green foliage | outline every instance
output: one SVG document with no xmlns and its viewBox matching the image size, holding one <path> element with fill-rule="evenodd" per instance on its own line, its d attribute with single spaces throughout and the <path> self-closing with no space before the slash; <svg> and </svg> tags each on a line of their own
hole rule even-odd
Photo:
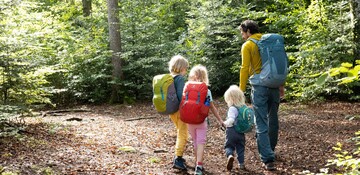
<svg viewBox="0 0 360 175">
<path fill-rule="evenodd" d="M 34 173 L 44 175 L 51 175 L 56 174 L 54 170 L 50 167 L 42 167 L 39 165 L 33 165 L 31 166 L 30 167 L 30 168 Z"/>
<path fill-rule="evenodd" d="M 328 164 L 326 165 L 327 167 L 331 166 L 335 166 L 338 170 L 338 173 L 335 174 L 344 175 L 356 175 L 360 174 L 360 131 L 355 132 L 355 137 L 350 140 L 354 143 L 355 149 L 353 149 L 349 152 L 350 151 L 343 150 L 342 144 L 341 143 L 337 143 L 337 144 L 333 149 L 337 152 L 334 156 L 336 157 L 333 159 L 328 160 Z M 319 171 L 322 173 L 312 173 L 308 171 L 305 171 L 299 174 L 316 175 L 330 175 L 328 168 L 323 168 Z"/>
<path fill-rule="evenodd" d="M 355 88 L 359 86 L 360 86 L 359 76 L 360 70 L 360 60 L 356 60 L 356 65 L 354 66 L 350 63 L 342 63 L 340 67 L 338 67 L 332 68 L 327 71 L 323 73 L 313 75 L 313 77 L 318 77 L 315 83 L 312 87 L 316 86 L 315 87 L 320 89 L 324 88 L 328 88 L 330 83 L 334 88 L 341 89 L 346 89 L 346 91 L 342 90 L 341 93 L 343 94 L 347 94 L 349 99 L 352 100 L 358 100 L 360 99 L 360 95 L 355 93 Z"/>
<path fill-rule="evenodd" d="M 27 14 L 36 5 L 26 2 L 18 4 L 11 2 L 4 1 L 0 6 L 13 7 L 11 8 L 5 8 L 4 12 L 0 21 L 0 25 L 5 26 L 2 30 L 0 37 L 0 90 L 1 104 L 11 104 L 17 106 L 29 106 L 36 104 L 51 104 L 49 97 L 50 95 L 51 87 L 46 79 L 46 77 L 56 71 L 54 67 L 45 65 L 44 58 L 46 55 L 46 51 L 42 47 L 42 40 L 47 30 L 46 28 L 42 30 L 39 23 L 44 22 L 38 20 L 47 15 L 46 13 L 33 12 L 32 16 Z M 17 15 L 17 19 L 13 17 Z"/>
<path fill-rule="evenodd" d="M 152 2 L 146 1 L 123 1 L 121 5 L 120 20 L 121 18 L 122 48 L 123 51 L 121 57 L 124 61 L 124 68 L 125 82 L 122 83 L 126 90 L 122 95 L 134 95 L 137 100 L 150 99 L 152 95 L 152 89 L 151 85 L 152 79 L 155 75 L 168 72 L 168 62 L 172 56 L 179 54 L 178 43 L 178 38 L 185 32 L 187 27 L 185 23 L 186 15 L 188 8 L 188 0 L 174 0 Z"/>
<path fill-rule="evenodd" d="M 49 134 L 54 135 L 60 131 L 63 130 L 61 131 L 65 130 L 65 131 L 67 130 L 66 126 L 65 126 L 60 123 L 52 123 L 48 124 L 48 130 L 49 128 L 48 132 Z"/>
<path fill-rule="evenodd" d="M 350 3 L 343 0 L 331 1 L 282 0 L 254 1 L 232 0 L 227 1 L 181 0 L 137 1 L 126 0 L 119 2 L 120 10 L 121 40 L 124 80 L 112 81 L 111 55 L 109 48 L 106 0 L 93 0 L 93 7 L 90 17 L 83 17 L 80 0 L 67 1 L 49 0 L 33 1 L 35 0 L 18 1 L 2 0 L 0 4 L 0 99 L 5 103 L 33 105 L 38 104 L 66 104 L 80 102 L 107 102 L 111 93 L 111 86 L 115 83 L 122 87 L 118 94 L 131 104 L 136 100 L 148 100 L 152 97 L 151 82 L 153 75 L 168 72 L 167 63 L 173 55 L 181 54 L 190 60 L 190 65 L 203 64 L 208 68 L 211 87 L 215 96 L 221 96 L 230 84 L 238 84 L 241 60 L 240 51 L 243 41 L 237 28 L 242 21 L 249 18 L 259 22 L 261 33 L 279 33 L 285 36 L 287 49 L 290 61 L 290 72 L 286 86 L 286 98 L 307 101 L 326 99 L 337 97 L 346 98 L 360 89 L 359 81 L 355 78 L 357 67 L 338 66 L 342 63 L 354 63 L 355 50 L 354 35 L 354 21 L 351 17 Z M 352 95 L 351 100 L 358 100 L 360 96 Z M 342 73 L 333 76 L 337 71 Z"/>
<path fill-rule="evenodd" d="M 338 86 L 334 83 L 323 81 L 328 79 L 327 75 L 322 75 L 321 70 L 326 70 L 336 66 L 343 62 L 352 62 L 354 46 L 352 39 L 352 35 L 350 14 L 348 1 L 340 1 L 331 3 L 322 1 L 310 1 L 312 2 L 305 12 L 300 13 L 300 22 L 295 25 L 297 29 L 296 34 L 300 40 L 298 47 L 299 51 L 293 54 L 292 60 L 289 89 L 294 97 L 306 101 L 322 98 L 331 98 L 339 94 L 350 94 L 354 89 L 347 86 Z M 338 25 L 340 23 L 349 25 Z M 354 85 L 358 87 L 359 85 L 355 83 Z M 313 78 L 319 76 L 319 79 Z"/>
<path fill-rule="evenodd" d="M 133 147 L 131 146 L 124 146 L 117 149 L 124 152 L 134 153 L 138 151 Z"/>
<path fill-rule="evenodd" d="M 340 67 L 334 68 L 329 69 L 329 70 L 322 74 L 321 75 L 318 79 L 316 83 L 317 86 L 323 85 L 326 81 L 328 77 L 339 77 L 336 81 L 338 84 L 339 85 L 351 83 L 355 82 L 359 80 L 360 62 L 360 60 L 357 60 L 357 65 L 353 67 L 352 64 L 348 63 L 342 63 Z"/>
<path fill-rule="evenodd" d="M 0 105 L 0 137 L 13 136 L 17 136 L 19 132 L 20 131 L 24 130 L 24 117 L 29 117 L 33 116 L 33 114 L 31 110 L 26 106 L 22 105 Z"/>
<path fill-rule="evenodd" d="M 55 52 L 54 59 L 48 59 L 48 64 L 59 65 L 60 72 L 47 77 L 48 79 L 55 87 L 52 92 L 54 95 L 53 101 L 60 104 L 79 101 L 88 102 L 105 102 L 110 94 L 111 68 L 110 61 L 110 52 L 108 51 L 106 13 L 101 6 L 97 8 L 93 9 L 93 16 L 87 18 L 82 16 L 79 7 L 81 2 L 78 2 L 73 5 L 66 4 L 66 2 L 57 2 L 57 4 L 50 7 L 49 12 L 54 18 L 50 19 L 57 26 L 53 26 L 54 36 L 50 37 L 48 45 L 53 46 L 48 50 Z"/>
<path fill-rule="evenodd" d="M 18 173 L 14 172 L 4 171 L 6 172 L 2 172 L 1 175 L 18 175 Z"/>
<path fill-rule="evenodd" d="M 161 159 L 157 157 L 152 157 L 148 159 L 148 162 L 152 163 L 152 164 L 156 163 L 160 163 L 161 161 Z"/>
<path fill-rule="evenodd" d="M 357 148 L 353 151 L 352 152 L 344 151 L 342 149 L 342 144 L 338 142 L 336 147 L 334 147 L 334 150 L 338 151 L 338 154 L 334 155 L 336 156 L 336 159 L 334 159 L 327 161 L 330 163 L 327 165 L 334 165 L 337 167 L 341 168 L 341 171 L 345 173 L 344 174 L 354 175 L 356 174 L 360 174 L 360 131 L 359 131 L 355 133 L 356 135 L 357 136 L 353 138 L 353 141 L 355 141 L 355 145 L 357 145 Z"/>
<path fill-rule="evenodd" d="M 136 99 L 149 99 L 151 95 L 151 78 L 156 74 L 167 72 L 167 63 L 172 55 L 179 54 L 177 40 L 186 30 L 185 17 L 188 7 L 188 1 L 182 0 L 175 0 L 171 1 L 148 2 L 132 1 L 124 1 L 120 4 L 122 10 L 120 16 L 121 21 L 122 45 L 123 52 L 121 56 L 124 61 L 123 69 L 126 79 L 122 82 L 112 82 L 111 75 L 110 53 L 108 46 L 108 31 L 106 3 L 102 1 L 94 1 L 91 17 L 83 17 L 79 8 L 81 1 L 74 1 L 75 5 L 62 1 L 42 1 L 38 3 L 34 1 L 22 1 L 12 5 L 18 8 L 7 8 L 11 1 L 5 4 L 2 23 L 6 28 L 1 28 L 3 41 L 13 41 L 16 45 L 20 39 L 25 41 L 19 43 L 31 43 L 31 47 L 13 46 L 6 42 L 1 52 L 5 55 L 8 61 L 13 61 L 13 57 L 6 56 L 14 52 L 15 48 L 27 58 L 26 65 L 19 69 L 27 72 L 30 67 L 35 72 L 39 69 L 47 69 L 52 68 L 51 74 L 46 74 L 40 82 L 35 88 L 42 91 L 34 94 L 43 94 L 48 98 L 51 92 L 53 102 L 60 104 L 80 101 L 85 102 L 106 102 L 110 94 L 112 84 L 117 83 L 124 87 L 119 94 L 129 101 Z M 18 40 L 14 40 L 13 31 L 25 31 L 19 34 Z M 7 84 L 19 84 L 14 79 Z M 20 71 L 15 73 L 22 75 Z M 36 99 L 40 104 L 40 98 Z M 143 69 L 147 70 L 145 75 Z"/>
<path fill-rule="evenodd" d="M 6 105 L 5 105 L 0 105 L 0 109 L 1 113 L 0 116 L 0 120 L 8 119 L 12 119 L 18 117 L 23 117 L 32 116 L 32 112 L 25 106 Z"/>
<path fill-rule="evenodd" d="M 239 70 L 239 58 L 241 43 L 241 35 L 237 28 L 242 21 L 242 16 L 249 12 L 247 4 L 233 4 L 240 1 L 193 1 L 191 6 L 192 8 L 189 13 L 189 17 L 187 21 L 189 28 L 188 33 L 184 41 L 184 48 L 189 58 L 191 65 L 202 64 L 206 66 L 208 70 L 211 88 L 214 93 L 222 96 L 226 89 L 232 84 L 238 84 Z"/>
</svg>

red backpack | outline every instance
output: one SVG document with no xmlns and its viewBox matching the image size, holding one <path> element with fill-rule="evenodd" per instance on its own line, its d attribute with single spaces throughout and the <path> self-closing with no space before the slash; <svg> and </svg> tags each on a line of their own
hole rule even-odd
<svg viewBox="0 0 360 175">
<path fill-rule="evenodd" d="M 180 119 L 184 122 L 190 124 L 199 124 L 203 122 L 208 115 L 210 102 L 209 103 L 210 99 L 207 98 L 208 87 L 205 83 L 197 82 L 187 82 L 185 85 L 182 97 L 182 100 L 180 104 Z"/>
</svg>

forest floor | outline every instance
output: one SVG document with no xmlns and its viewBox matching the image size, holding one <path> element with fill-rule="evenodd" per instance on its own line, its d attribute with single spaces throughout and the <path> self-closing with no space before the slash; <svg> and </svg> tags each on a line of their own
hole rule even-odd
<svg viewBox="0 0 360 175">
<path fill-rule="evenodd" d="M 160 175 L 165 174 L 194 174 L 194 161 L 192 142 L 188 142 L 184 157 L 188 166 L 188 172 L 182 172 L 172 168 L 176 135 L 173 124 L 168 117 L 157 114 L 150 102 L 132 105 L 100 106 L 76 106 L 71 109 L 82 109 L 82 111 L 73 110 L 69 112 L 63 111 L 43 113 L 43 115 L 26 119 L 27 126 L 21 134 L 14 137 L 0 137 L 0 174 L 7 172 L 22 174 L 124 174 Z M 360 119 L 349 120 L 349 118 L 360 115 L 360 103 L 327 102 L 319 104 L 305 105 L 285 103 L 281 104 L 279 114 L 280 126 L 279 141 L 276 149 L 277 159 L 276 163 L 277 171 L 267 172 L 262 169 L 260 159 L 258 155 L 254 131 L 246 134 L 246 145 L 245 160 L 246 170 L 239 170 L 235 159 L 234 168 L 230 173 L 226 171 L 226 159 L 223 148 L 225 136 L 224 131 L 220 130 L 212 114 L 209 118 L 210 122 L 204 160 L 205 174 L 210 175 L 233 174 L 307 174 L 303 172 L 317 173 L 323 168 L 329 168 L 329 172 L 337 172 L 336 167 L 326 166 L 328 159 L 334 159 L 336 151 L 332 148 L 340 141 L 343 145 L 343 150 L 350 150 L 354 148 L 354 143 L 349 141 L 355 136 L 355 132 L 360 130 Z M 215 103 L 221 115 L 225 118 L 227 108 L 224 101 L 215 100 Z"/>
</svg>

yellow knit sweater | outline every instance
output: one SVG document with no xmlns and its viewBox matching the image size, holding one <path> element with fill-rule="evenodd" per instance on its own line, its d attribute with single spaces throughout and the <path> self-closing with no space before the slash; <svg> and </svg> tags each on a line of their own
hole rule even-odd
<svg viewBox="0 0 360 175">
<path fill-rule="evenodd" d="M 261 69 L 261 60 L 257 45 L 252 41 L 248 40 L 242 45 L 241 51 L 242 61 L 240 72 L 240 88 L 244 93 L 246 89 L 246 85 L 249 78 L 251 76 L 256 72 L 256 73 L 260 73 Z M 252 35 L 249 37 L 252 38 L 259 40 L 263 34 L 257 33 Z"/>
</svg>

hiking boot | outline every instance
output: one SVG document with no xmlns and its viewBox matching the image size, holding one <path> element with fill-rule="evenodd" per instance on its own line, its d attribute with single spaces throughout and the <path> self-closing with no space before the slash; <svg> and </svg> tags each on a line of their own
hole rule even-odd
<svg viewBox="0 0 360 175">
<path fill-rule="evenodd" d="M 245 170 L 246 169 L 244 164 L 239 164 L 239 169 L 241 170 Z"/>
<path fill-rule="evenodd" d="M 181 157 L 176 157 L 174 160 L 173 168 L 175 168 L 181 170 L 186 171 L 187 169 L 184 163 L 186 161 Z"/>
<path fill-rule="evenodd" d="M 195 175 L 203 175 L 204 168 L 200 166 L 196 166 L 195 173 Z"/>
<path fill-rule="evenodd" d="M 272 171 L 276 170 L 276 168 L 273 162 L 269 162 L 267 163 L 263 163 L 263 165 L 264 169 L 268 171 Z"/>
<path fill-rule="evenodd" d="M 226 166 L 228 171 L 231 171 L 233 167 L 234 158 L 233 155 L 229 155 L 227 161 L 227 166 Z"/>
</svg>

